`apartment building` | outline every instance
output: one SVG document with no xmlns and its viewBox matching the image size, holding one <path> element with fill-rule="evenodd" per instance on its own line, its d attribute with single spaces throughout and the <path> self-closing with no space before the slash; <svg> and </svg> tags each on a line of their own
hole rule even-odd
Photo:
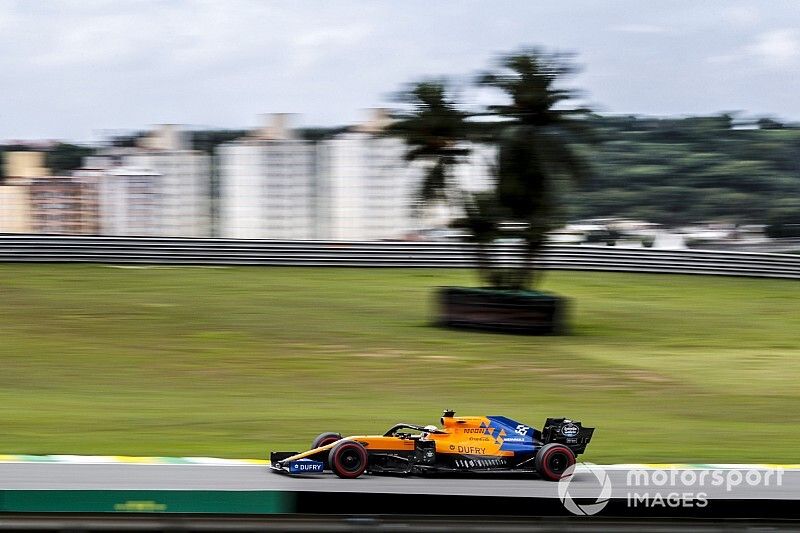
<svg viewBox="0 0 800 533">
<path fill-rule="evenodd" d="M 420 165 L 410 165 L 404 160 L 406 149 L 402 140 L 363 130 L 345 133 L 321 142 L 318 149 L 319 167 L 318 176 L 320 196 L 318 203 L 319 231 L 320 238 L 334 240 L 359 240 L 402 239 L 420 228 L 421 220 L 414 216 L 414 200 L 421 182 L 423 171 Z"/>
<path fill-rule="evenodd" d="M 409 164 L 405 158 L 407 147 L 400 139 L 382 134 L 389 121 L 386 114 L 378 111 L 371 120 L 342 133 L 315 142 L 296 138 L 287 127 L 285 115 L 273 116 L 270 123 L 246 138 L 222 145 L 218 150 L 220 185 L 220 236 L 229 238 L 360 240 L 405 239 L 425 228 L 445 226 L 453 218 L 461 215 L 459 210 L 445 205 L 419 213 L 415 205 L 424 174 L 424 165 L 420 163 Z M 496 154 L 494 148 L 469 144 L 470 154 L 455 170 L 454 178 L 464 190 L 477 191 L 490 188 L 493 161 Z"/>
<path fill-rule="evenodd" d="M 100 174 L 100 182 L 109 181 L 99 195 L 102 213 L 100 229 L 102 233 L 112 235 L 153 235 L 179 237 L 206 237 L 211 235 L 211 159 L 206 153 L 189 149 L 185 133 L 170 124 L 157 129 L 142 139 L 137 147 L 111 148 L 99 151 L 96 156 L 85 158 L 84 171 Z M 131 202 L 124 207 L 121 202 Z"/>
<path fill-rule="evenodd" d="M 3 174 L 5 177 L 5 183 L 9 185 L 14 185 L 27 182 L 29 179 L 43 176 L 47 176 L 51 173 L 45 164 L 45 153 L 37 151 L 11 151 L 3 153 Z"/>
<path fill-rule="evenodd" d="M 165 236 L 161 223 L 160 208 L 161 204 L 159 196 L 161 175 L 146 169 L 120 166 L 111 169 L 95 170 L 83 170 L 84 173 L 96 175 L 98 180 L 98 205 L 100 233 L 105 235 L 126 236 Z"/>
<path fill-rule="evenodd" d="M 210 186 L 211 174 L 210 157 L 205 153 L 189 150 L 141 150 L 122 157 L 123 167 L 144 170 L 148 176 L 158 176 L 155 186 L 157 190 L 159 234 L 164 236 L 185 237 L 206 237 L 211 235 L 211 196 Z"/>
<path fill-rule="evenodd" d="M 318 196 L 316 176 L 317 157 L 316 146 L 313 142 L 294 138 L 286 128 L 284 115 L 276 115 L 268 126 L 257 131 L 250 137 L 222 145 L 218 150 L 220 189 L 219 208 L 220 220 L 220 236 L 227 238 L 258 239 L 318 239 L 316 214 Z"/>
<path fill-rule="evenodd" d="M 227 238 L 362 240 L 402 238 L 415 228 L 417 221 L 412 215 L 414 193 L 419 183 L 420 172 L 418 168 L 409 168 L 404 159 L 405 149 L 401 140 L 380 135 L 381 122 L 379 117 L 346 133 L 319 141 L 297 139 L 287 127 L 285 115 L 276 115 L 266 127 L 256 130 L 251 137 L 223 145 L 218 150 L 220 175 L 220 235 Z"/>
<path fill-rule="evenodd" d="M 33 178 L 49 175 L 49 171 L 45 165 L 45 153 L 36 151 L 9 151 L 3 153 L 3 172 L 4 178 L 0 187 L 0 233 L 29 233 L 33 231 L 30 189 L 30 183 Z"/>
<path fill-rule="evenodd" d="M 496 146 L 492 145 L 476 143 L 465 143 L 464 146 L 469 152 L 454 169 L 454 178 L 460 189 L 472 193 L 487 191 L 493 188 L 494 184 L 498 150 Z"/>
<path fill-rule="evenodd" d="M 220 201 L 220 235 L 227 238 L 316 239 L 315 222 L 315 147 L 313 143 L 300 140 L 267 140 L 249 139 L 224 145 L 219 149 Z"/>
<path fill-rule="evenodd" d="M 30 179 L 29 187 L 31 229 L 34 233 L 47 234 L 99 234 L 98 187 L 96 176 L 44 176 Z"/>
<path fill-rule="evenodd" d="M 32 232 L 31 215 L 30 195 L 28 185 L 0 185 L 0 233 L 28 233 Z"/>
</svg>

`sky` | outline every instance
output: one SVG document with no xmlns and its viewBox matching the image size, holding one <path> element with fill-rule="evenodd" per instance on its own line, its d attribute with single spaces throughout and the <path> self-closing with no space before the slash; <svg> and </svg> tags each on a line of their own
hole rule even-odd
<svg viewBox="0 0 800 533">
<path fill-rule="evenodd" d="M 369 108 L 391 105 L 391 97 L 406 83 L 428 77 L 448 76 L 465 87 L 476 73 L 488 69 L 499 54 L 534 45 L 574 53 L 582 71 L 569 84 L 582 91 L 586 102 L 602 113 L 667 116 L 732 112 L 800 121 L 800 1 L 794 0 L 658 0 L 383 1 L 377 0 L 0 0 L 0 140 L 59 139 L 77 142 L 100 141 L 107 133 L 144 129 L 154 124 L 172 123 L 198 127 L 242 128 L 258 126 L 261 113 L 292 112 L 295 126 L 351 124 L 365 119 Z M 473 95 L 466 87 L 461 95 L 481 99 L 491 95 Z"/>
</svg>

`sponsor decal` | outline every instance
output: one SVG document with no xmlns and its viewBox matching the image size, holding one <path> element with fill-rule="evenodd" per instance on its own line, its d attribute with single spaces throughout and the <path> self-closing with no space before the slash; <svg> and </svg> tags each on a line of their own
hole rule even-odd
<svg viewBox="0 0 800 533">
<path fill-rule="evenodd" d="M 163 512 L 167 510 L 167 505 L 165 504 L 154 501 L 147 500 L 145 501 L 129 501 L 114 504 L 114 510 L 121 512 Z"/>
<path fill-rule="evenodd" d="M 579 429 L 577 425 L 569 423 L 564 425 L 561 429 L 562 435 L 569 438 L 575 437 L 579 434 Z"/>
<path fill-rule="evenodd" d="M 458 468 L 482 468 L 493 467 L 506 466 L 507 464 L 505 459 L 498 458 L 496 459 L 463 459 L 455 460 L 455 466 Z"/>
<path fill-rule="evenodd" d="M 486 433 L 487 430 L 491 431 L 491 428 L 465 428 L 461 431 L 466 434 L 482 434 Z"/>
<path fill-rule="evenodd" d="M 486 447 L 481 447 L 462 445 L 456 446 L 456 451 L 459 453 L 473 455 L 485 455 Z"/>
<path fill-rule="evenodd" d="M 304 473 L 321 472 L 323 471 L 324 463 L 319 461 L 315 461 L 305 459 L 289 462 L 289 473 Z"/>
</svg>

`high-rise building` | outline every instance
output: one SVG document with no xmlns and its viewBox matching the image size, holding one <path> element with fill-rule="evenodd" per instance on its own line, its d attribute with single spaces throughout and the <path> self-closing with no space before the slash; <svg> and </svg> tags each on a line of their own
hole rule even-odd
<svg viewBox="0 0 800 533">
<path fill-rule="evenodd" d="M 418 168 L 408 166 L 404 160 L 405 149 L 401 140 L 380 135 L 380 117 L 365 125 L 320 141 L 312 141 L 293 138 L 284 115 L 276 115 L 269 125 L 256 131 L 252 137 L 225 144 L 218 150 L 220 174 L 220 218 L 221 236 L 232 238 L 363 240 L 402 238 L 415 228 L 416 220 L 412 215 L 413 196 L 421 175 Z"/>
<path fill-rule="evenodd" d="M 467 154 L 454 170 L 455 181 L 460 189 L 469 193 L 483 192 L 493 188 L 495 177 L 497 153 L 497 147 L 493 145 L 477 143 L 465 143 L 464 147 L 468 150 Z"/>
<path fill-rule="evenodd" d="M 290 139 L 274 140 L 248 139 L 223 145 L 219 150 L 220 200 L 220 235 L 227 238 L 315 239 L 315 146 L 312 142 Z"/>
<path fill-rule="evenodd" d="M 30 188 L 31 179 L 49 174 L 49 170 L 45 166 L 45 156 L 43 152 L 33 151 L 8 151 L 3 153 L 3 172 L 4 178 L 0 187 L 0 233 L 28 233 L 33 232 Z"/>
<path fill-rule="evenodd" d="M 220 235 L 225 238 L 312 239 L 317 238 L 316 223 L 316 147 L 314 142 L 292 138 L 285 126 L 285 115 L 275 116 L 271 125 L 256 131 L 253 136 L 222 145 L 218 150 L 219 166 L 219 192 Z"/>
<path fill-rule="evenodd" d="M 81 176 L 45 176 L 31 179 L 29 188 L 31 211 L 31 225 L 33 232 L 44 234 L 97 234 L 99 230 L 98 193 L 96 177 L 87 175 Z"/>
<path fill-rule="evenodd" d="M 50 171 L 46 168 L 45 161 L 45 153 L 37 151 L 10 151 L 3 154 L 3 169 L 7 184 L 15 184 L 32 178 L 50 175 Z"/>
<path fill-rule="evenodd" d="M 365 131 L 355 131 L 341 134 L 320 143 L 318 176 L 320 196 L 318 203 L 319 231 L 321 238 L 335 240 L 359 240 L 402 239 L 419 228 L 420 220 L 414 217 L 414 200 L 422 178 L 422 168 L 418 165 L 409 165 L 405 160 L 405 145 L 401 140 Z"/>
<path fill-rule="evenodd" d="M 98 195 L 100 232 L 105 235 L 128 236 L 158 236 L 165 235 L 161 226 L 159 191 L 161 175 L 146 169 L 120 166 L 99 171 L 86 171 L 82 172 L 98 174 Z"/>
<path fill-rule="evenodd" d="M 28 233 L 32 232 L 31 219 L 30 193 L 28 185 L 0 185 L 0 233 Z"/>
<path fill-rule="evenodd" d="M 449 177 L 452 188 L 449 193 L 457 192 L 465 200 L 469 195 L 490 190 L 493 186 L 497 151 L 496 146 L 478 143 L 466 142 L 458 146 L 466 152 L 451 169 Z M 415 213 L 415 223 L 427 237 L 434 235 L 448 234 L 452 232 L 448 227 L 453 220 L 461 218 L 465 216 L 463 205 L 458 202 L 451 202 L 452 198 L 428 203 L 424 205 L 419 204 L 423 176 L 417 184 L 413 200 L 418 208 Z M 430 162 L 419 162 L 417 167 L 425 169 L 429 168 Z"/>
<path fill-rule="evenodd" d="M 198 151 L 186 150 L 138 150 L 121 158 L 124 166 L 130 168 L 143 169 L 158 176 L 156 185 L 157 193 L 159 234 L 164 236 L 185 237 L 206 237 L 211 235 L 210 158 L 207 154 Z"/>
<path fill-rule="evenodd" d="M 110 180 L 106 192 L 100 195 L 101 211 L 108 214 L 102 216 L 101 231 L 105 234 L 133 235 L 140 234 L 179 237 L 211 237 L 211 159 L 204 152 L 187 149 L 188 145 L 184 134 L 174 126 L 169 125 L 161 127 L 142 139 L 139 147 L 113 148 L 99 151 L 97 155 L 84 159 L 84 170 L 108 176 Z M 126 221 L 128 216 L 137 221 L 128 227 Z M 120 205 L 124 201 L 134 202 L 129 208 Z M 118 209 L 127 214 L 118 216 L 113 212 Z M 130 194 L 122 192 L 130 189 Z M 104 207 L 105 202 L 112 203 Z"/>
<path fill-rule="evenodd" d="M 445 226 L 453 218 L 463 213 L 450 207 L 418 211 L 416 204 L 425 169 L 424 163 L 406 161 L 407 147 L 401 139 L 383 135 L 389 121 L 386 113 L 378 112 L 369 122 L 316 141 L 296 139 L 287 128 L 285 115 L 275 116 L 270 124 L 254 132 L 252 136 L 222 145 L 217 152 L 220 178 L 220 235 L 229 238 L 357 240 L 402 239 L 411 237 L 424 228 Z M 491 183 L 491 167 L 495 152 L 493 148 L 470 144 L 470 155 L 455 170 L 453 178 L 465 191 L 485 190 Z"/>
</svg>

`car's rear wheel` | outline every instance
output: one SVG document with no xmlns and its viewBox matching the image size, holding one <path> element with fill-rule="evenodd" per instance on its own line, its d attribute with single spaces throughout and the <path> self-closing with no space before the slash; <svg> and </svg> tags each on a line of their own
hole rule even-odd
<svg viewBox="0 0 800 533">
<path fill-rule="evenodd" d="M 559 481 L 569 467 L 575 464 L 575 456 L 571 449 L 564 445 L 556 443 L 549 443 L 542 447 L 537 454 L 535 458 L 535 464 L 536 470 L 542 478 L 552 481 Z"/>
<path fill-rule="evenodd" d="M 338 433 L 330 432 L 325 432 L 327 433 L 322 433 L 315 438 L 312 442 L 310 449 L 313 449 L 325 446 L 342 439 L 342 435 Z"/>
<path fill-rule="evenodd" d="M 343 440 L 336 444 L 330 451 L 328 459 L 331 468 L 338 477 L 349 479 L 359 477 L 366 470 L 368 462 L 368 454 L 364 446 L 355 441 Z"/>
</svg>

